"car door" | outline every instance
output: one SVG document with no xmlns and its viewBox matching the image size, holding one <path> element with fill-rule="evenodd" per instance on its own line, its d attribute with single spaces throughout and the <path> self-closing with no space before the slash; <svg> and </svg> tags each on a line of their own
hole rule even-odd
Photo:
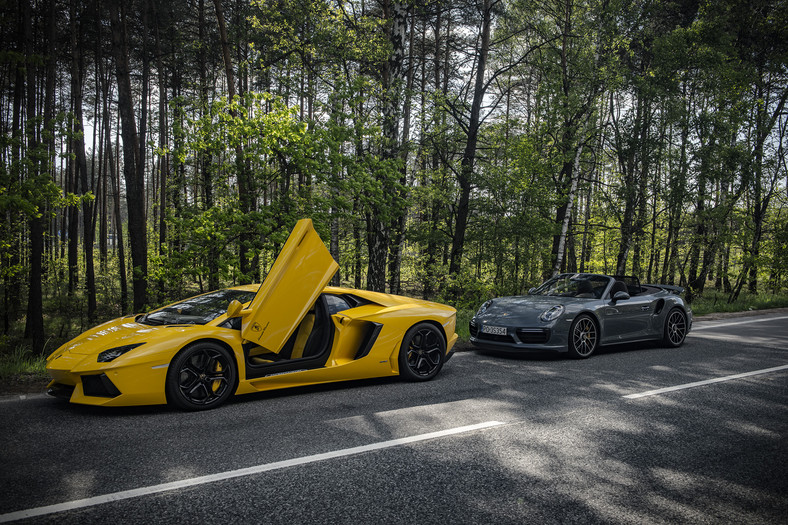
<svg viewBox="0 0 788 525">
<path fill-rule="evenodd" d="M 297 223 L 279 254 L 270 271 L 248 307 L 241 311 L 242 320 L 241 337 L 275 354 L 280 351 L 337 270 L 338 266 L 315 230 L 310 219 L 302 219 Z"/>
<path fill-rule="evenodd" d="M 650 325 L 650 321 L 653 311 L 652 296 L 643 297 L 633 296 L 634 297 L 609 304 L 605 309 L 605 338 L 608 343 L 638 339 L 644 337 Z"/>
</svg>

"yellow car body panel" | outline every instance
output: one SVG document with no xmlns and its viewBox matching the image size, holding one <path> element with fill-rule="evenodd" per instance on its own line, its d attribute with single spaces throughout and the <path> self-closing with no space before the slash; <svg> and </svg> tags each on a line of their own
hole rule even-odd
<svg viewBox="0 0 788 525">
<path fill-rule="evenodd" d="M 458 338 L 455 332 L 456 311 L 448 306 L 418 299 L 367 291 L 325 286 L 337 267 L 307 219 L 299 221 L 263 284 L 238 286 L 198 296 L 166 306 L 145 315 L 126 316 L 92 328 L 57 349 L 47 359 L 51 393 L 80 404 L 110 406 L 166 404 L 187 375 L 191 367 L 180 357 L 202 345 L 229 358 L 209 372 L 222 376 L 228 367 L 235 371 L 229 395 L 340 381 L 401 375 L 417 380 L 420 372 L 400 353 L 414 341 L 435 341 L 430 355 L 441 354 L 437 368 L 421 379 L 431 378 L 449 357 Z M 192 315 L 189 307 L 212 304 L 205 322 Z M 237 297 L 245 306 L 231 318 L 227 315 L 229 297 Z M 409 370 L 399 369 L 404 361 Z"/>
</svg>

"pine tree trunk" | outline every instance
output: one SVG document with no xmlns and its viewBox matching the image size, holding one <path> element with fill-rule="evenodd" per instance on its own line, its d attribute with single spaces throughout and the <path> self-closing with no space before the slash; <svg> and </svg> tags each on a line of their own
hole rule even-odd
<svg viewBox="0 0 788 525">
<path fill-rule="evenodd" d="M 83 71 L 81 51 L 82 47 L 78 37 L 80 29 L 77 24 L 77 1 L 73 1 L 70 8 L 71 52 L 72 57 L 71 66 L 71 88 L 74 110 L 74 124 L 75 138 L 73 142 L 75 172 L 79 186 L 79 193 L 84 196 L 93 190 L 92 185 L 88 179 L 88 170 L 85 149 L 83 119 Z M 93 217 L 93 209 L 95 201 L 83 199 L 82 206 L 83 245 L 85 268 L 85 286 L 88 310 L 87 312 L 88 322 L 92 322 L 96 313 L 96 291 L 94 261 L 94 243 L 95 237 Z"/>
<path fill-rule="evenodd" d="M 123 3 L 119 0 L 115 0 L 115 5 L 111 6 L 112 49 L 114 54 L 118 87 L 118 104 L 121 121 L 121 132 L 123 137 L 124 173 L 128 214 L 129 243 L 131 247 L 133 295 L 133 307 L 135 311 L 143 310 L 147 302 L 147 235 L 145 213 L 145 189 L 144 178 L 140 176 L 140 147 L 135 118 L 128 62 L 128 52 Z"/>
<path fill-rule="evenodd" d="M 118 260 L 119 277 L 121 294 L 120 299 L 120 314 L 126 313 L 128 302 L 128 298 L 126 264 L 123 233 L 120 204 L 119 176 L 116 172 L 111 137 L 111 131 L 108 106 L 108 81 L 105 87 L 104 106 L 104 123 L 106 158 L 108 170 L 108 175 L 111 185 L 111 191 L 113 199 L 113 210 L 115 229 L 113 233 L 115 237 L 116 252 Z"/>
<path fill-rule="evenodd" d="M 480 124 L 481 108 L 486 90 L 485 79 L 486 68 L 490 45 L 492 16 L 492 0 L 483 0 L 483 16 L 481 40 L 479 48 L 473 98 L 470 110 L 466 143 L 462 157 L 460 171 L 457 177 L 459 186 L 460 196 L 457 207 L 457 211 L 449 265 L 449 273 L 454 276 L 458 275 L 461 269 L 465 238 L 470 209 L 470 197 Z"/>
<path fill-rule="evenodd" d="M 41 216 L 32 216 L 29 221 L 30 255 L 30 276 L 29 283 L 27 316 L 25 328 L 25 337 L 32 339 L 32 349 L 35 356 L 43 353 L 45 341 L 43 315 L 42 265 L 43 257 L 45 219 Z M 29 2 L 25 2 L 23 24 L 25 56 L 27 57 L 25 74 L 27 102 L 27 118 L 32 121 L 33 117 L 36 113 L 36 79 L 38 68 L 33 64 L 34 48 L 32 25 L 32 7 Z M 28 152 L 34 153 L 38 146 L 38 135 L 39 127 L 37 123 L 28 122 L 26 126 Z M 27 174 L 28 178 L 34 180 L 38 177 L 41 167 L 38 161 L 32 158 L 31 167 Z"/>
</svg>

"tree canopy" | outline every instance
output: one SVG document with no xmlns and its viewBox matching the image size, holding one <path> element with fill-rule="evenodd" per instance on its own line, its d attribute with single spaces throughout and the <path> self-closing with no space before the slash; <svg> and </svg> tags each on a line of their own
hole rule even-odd
<svg viewBox="0 0 788 525">
<path fill-rule="evenodd" d="M 47 339 L 119 314 L 136 311 L 221 286 L 262 281 L 293 223 L 310 216 L 341 267 L 334 283 L 441 300 L 468 309 L 489 296 L 521 293 L 559 271 L 633 274 L 643 281 L 685 285 L 690 301 L 712 285 L 733 300 L 743 291 L 784 291 L 788 283 L 788 168 L 785 151 L 788 122 L 788 12 L 777 0 L 233 0 L 156 2 L 149 0 L 12 0 L 0 3 L 0 215 L 0 265 L 4 335 L 23 324 L 35 350 L 43 351 Z"/>
</svg>

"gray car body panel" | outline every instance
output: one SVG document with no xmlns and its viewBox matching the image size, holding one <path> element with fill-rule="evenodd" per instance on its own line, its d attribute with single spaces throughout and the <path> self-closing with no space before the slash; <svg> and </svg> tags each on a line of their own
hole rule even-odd
<svg viewBox="0 0 788 525">
<path fill-rule="evenodd" d="M 686 314 L 688 332 L 692 324 L 692 313 L 678 294 L 683 290 L 676 286 L 650 284 L 641 286 L 643 292 L 622 300 L 613 300 L 611 292 L 614 282 L 612 277 L 601 298 L 587 298 L 532 295 L 501 297 L 492 300 L 483 312 L 478 312 L 471 320 L 471 343 L 478 348 L 507 352 L 522 353 L 533 351 L 567 352 L 569 331 L 575 318 L 581 314 L 590 315 L 596 322 L 600 331 L 600 346 L 663 339 L 666 318 L 672 308 L 679 308 Z M 564 306 L 564 312 L 554 321 L 543 321 L 539 317 L 553 306 Z M 483 326 L 506 327 L 506 336 L 482 334 Z M 541 331 L 548 331 L 549 335 L 545 341 L 529 342 L 528 337 Z"/>
</svg>

